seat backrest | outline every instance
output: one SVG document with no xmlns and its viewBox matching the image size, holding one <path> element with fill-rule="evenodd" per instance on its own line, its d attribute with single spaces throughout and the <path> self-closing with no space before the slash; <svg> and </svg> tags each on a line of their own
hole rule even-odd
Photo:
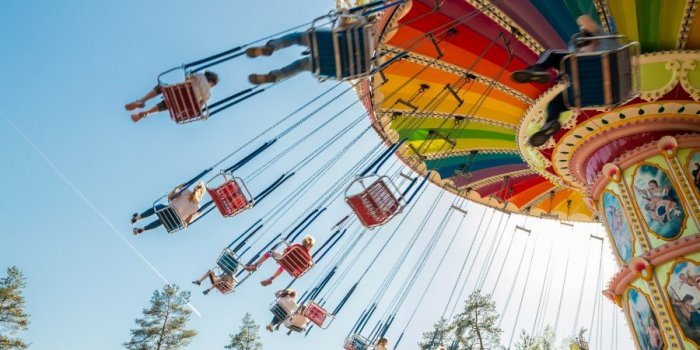
<svg viewBox="0 0 700 350">
<path fill-rule="evenodd" d="M 331 29 L 313 29 L 308 32 L 311 44 L 311 50 L 312 70 L 317 76 L 336 79 L 354 79 L 368 75 L 371 71 L 372 41 L 370 25 L 356 26 Z"/>
<path fill-rule="evenodd" d="M 232 292 L 234 288 L 234 284 L 224 281 L 219 281 L 213 285 L 221 294 L 227 294 Z"/>
<path fill-rule="evenodd" d="M 203 113 L 203 109 L 196 96 L 191 82 L 186 81 L 177 84 L 169 85 L 161 85 L 162 94 L 172 120 L 179 124 L 189 122 L 206 118 L 206 114 Z"/>
<path fill-rule="evenodd" d="M 206 188 L 209 194 L 223 217 L 230 217 L 235 215 L 251 206 L 251 200 L 247 197 L 238 184 L 235 178 L 231 178 L 216 188 Z"/>
<path fill-rule="evenodd" d="M 308 302 L 304 314 L 311 322 L 324 329 L 324 324 L 327 318 L 328 314 L 326 310 L 316 303 L 311 301 L 312 302 Z"/>
<path fill-rule="evenodd" d="M 232 251 L 226 248 L 222 253 L 217 261 L 217 264 L 224 272 L 234 276 L 238 273 L 238 268 L 240 265 L 240 260 L 238 256 Z"/>
<path fill-rule="evenodd" d="M 344 350 L 365 350 L 369 349 L 369 340 L 358 334 L 352 334 L 346 338 L 344 346 Z"/>
<path fill-rule="evenodd" d="M 569 80 L 569 85 L 563 95 L 568 106 L 577 108 L 598 107 L 611 107 L 621 104 L 634 97 L 638 93 L 635 81 L 635 68 L 632 61 L 636 53 L 636 44 L 632 43 L 615 50 L 591 53 L 574 53 L 566 57 L 562 62 L 562 69 Z"/>
<path fill-rule="evenodd" d="M 184 228 L 183 222 L 179 214 L 172 206 L 169 205 L 165 207 L 156 211 L 156 214 L 168 233 L 172 233 L 180 230 Z"/>
<path fill-rule="evenodd" d="M 347 198 L 346 200 L 350 206 L 357 215 L 362 224 L 367 227 L 373 227 L 384 224 L 396 214 L 401 207 L 399 201 L 394 195 L 391 190 L 381 178 L 376 180 L 371 184 L 362 192 Z"/>
<path fill-rule="evenodd" d="M 275 303 L 270 307 L 270 311 L 272 312 L 274 316 L 281 320 L 284 320 L 290 316 L 290 313 L 286 310 L 285 310 L 283 306 L 277 303 Z"/>
<path fill-rule="evenodd" d="M 293 246 L 276 261 L 292 276 L 298 278 L 311 268 L 313 264 L 312 258 L 306 249 L 300 246 Z"/>
</svg>

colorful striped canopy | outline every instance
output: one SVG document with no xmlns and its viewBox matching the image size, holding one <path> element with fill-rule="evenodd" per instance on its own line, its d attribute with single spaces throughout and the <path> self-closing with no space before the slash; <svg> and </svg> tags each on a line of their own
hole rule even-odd
<svg viewBox="0 0 700 350">
<path fill-rule="evenodd" d="M 643 52 L 696 48 L 700 46 L 700 32 L 693 0 L 562 0 L 414 0 L 383 15 L 378 23 L 379 41 L 378 51 L 385 61 L 402 53 L 407 54 L 365 83 L 362 88 L 371 92 L 365 102 L 381 133 L 392 142 L 406 138 L 408 146 L 398 152 L 404 161 L 422 174 L 434 171 L 433 182 L 475 201 L 509 211 L 576 221 L 596 220 L 584 201 L 585 192 L 558 179 L 553 171 L 536 171 L 533 166 L 521 152 L 538 152 L 518 144 L 517 135 L 521 120 L 534 101 L 552 85 L 518 84 L 509 79 L 512 71 L 529 67 L 546 48 L 565 48 L 570 36 L 578 31 L 576 17 L 589 14 L 606 29 L 639 41 Z M 541 155 L 547 157 L 547 149 Z"/>
</svg>

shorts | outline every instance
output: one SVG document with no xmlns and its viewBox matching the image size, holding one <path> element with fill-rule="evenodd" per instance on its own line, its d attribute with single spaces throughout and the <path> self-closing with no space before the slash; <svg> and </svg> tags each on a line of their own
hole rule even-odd
<svg viewBox="0 0 700 350">
<path fill-rule="evenodd" d="M 165 101 L 162 101 L 157 104 L 156 103 L 157 111 L 161 112 L 166 110 L 168 109 L 166 103 L 165 105 Z M 162 88 L 160 85 L 156 85 L 153 89 L 158 95 L 162 94 Z"/>
</svg>

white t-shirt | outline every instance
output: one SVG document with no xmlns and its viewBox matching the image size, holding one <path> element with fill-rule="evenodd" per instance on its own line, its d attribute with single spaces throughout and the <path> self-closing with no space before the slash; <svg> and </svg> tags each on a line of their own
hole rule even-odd
<svg viewBox="0 0 700 350">
<path fill-rule="evenodd" d="M 292 298 L 288 296 L 287 297 L 277 298 L 277 303 L 286 311 L 291 314 L 291 313 L 298 308 L 296 301 Z"/>
<path fill-rule="evenodd" d="M 186 221 L 188 217 L 195 213 L 199 210 L 199 204 L 195 203 L 190 200 L 193 192 L 188 189 L 185 189 L 178 195 L 172 198 L 170 202 L 172 206 L 179 214 L 183 221 Z"/>
<path fill-rule="evenodd" d="M 284 322 L 285 327 L 290 328 L 291 326 L 295 326 L 302 329 L 305 329 L 309 322 L 308 318 L 303 315 L 304 314 L 299 313 L 297 314 L 291 318 L 286 319 Z"/>
<path fill-rule="evenodd" d="M 195 96 L 202 105 L 210 98 L 210 85 L 206 77 L 203 73 L 197 73 L 192 75 L 188 76 L 187 80 L 191 82 Z"/>
</svg>

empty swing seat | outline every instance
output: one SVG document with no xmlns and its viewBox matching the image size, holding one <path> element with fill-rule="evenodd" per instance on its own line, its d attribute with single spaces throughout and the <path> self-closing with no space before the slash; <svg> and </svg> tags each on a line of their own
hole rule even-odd
<svg viewBox="0 0 700 350">
<path fill-rule="evenodd" d="M 232 217 L 247 209 L 251 208 L 254 204 L 254 200 L 241 179 L 237 177 L 229 176 L 223 172 L 207 182 L 207 190 L 209 194 L 222 216 L 227 217 Z M 216 187 L 211 183 L 221 177 L 224 181 Z"/>
<path fill-rule="evenodd" d="M 326 310 L 316 303 L 312 301 L 308 301 L 304 312 L 304 316 L 319 327 L 325 329 L 329 327 L 334 317 L 333 315 L 329 314 Z"/>
<path fill-rule="evenodd" d="M 403 205 L 400 197 L 394 194 L 396 187 L 387 177 L 380 177 L 374 181 L 368 186 L 364 186 L 363 178 L 356 180 L 350 187 L 358 183 L 361 185 L 364 190 L 357 194 L 350 196 L 346 196 L 346 201 L 351 208 L 356 214 L 363 226 L 370 228 L 382 225 L 389 221 L 403 209 Z"/>
<path fill-rule="evenodd" d="M 311 256 L 305 248 L 297 245 L 289 246 L 285 241 L 277 245 L 286 245 L 285 251 L 281 257 L 275 259 L 279 265 L 283 267 L 285 271 L 295 278 L 299 278 L 313 266 L 313 261 Z"/>
<path fill-rule="evenodd" d="M 561 65 L 561 70 L 567 76 L 569 84 L 564 91 L 564 100 L 569 108 L 581 108 L 612 107 L 622 104 L 639 95 L 639 69 L 636 63 L 639 50 L 638 43 L 634 42 L 613 50 L 588 53 L 579 52 L 570 54 L 563 59 Z"/>
<path fill-rule="evenodd" d="M 368 350 L 370 347 L 370 343 L 368 339 L 359 334 L 352 334 L 345 339 L 344 350 Z"/>
<path fill-rule="evenodd" d="M 322 79 L 328 78 L 342 80 L 356 79 L 369 75 L 371 71 L 373 50 L 372 27 L 369 23 L 356 26 L 327 29 L 317 29 L 313 28 L 308 31 L 311 52 L 312 72 L 318 77 Z"/>
<path fill-rule="evenodd" d="M 170 204 L 160 209 L 156 209 L 155 213 L 165 228 L 168 233 L 172 233 L 176 232 L 185 228 L 184 222 L 175 208 L 173 208 Z"/>
</svg>

